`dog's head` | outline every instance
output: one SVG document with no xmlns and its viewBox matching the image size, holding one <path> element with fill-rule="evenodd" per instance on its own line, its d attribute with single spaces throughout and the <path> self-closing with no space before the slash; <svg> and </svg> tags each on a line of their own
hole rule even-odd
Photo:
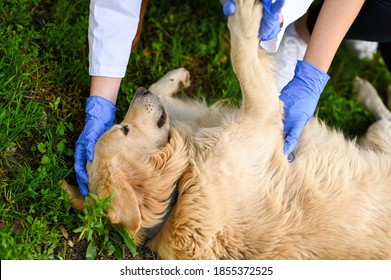
<svg viewBox="0 0 391 280">
<path fill-rule="evenodd" d="M 107 159 L 120 155 L 132 158 L 141 158 L 153 150 L 162 147 L 168 142 L 169 130 L 168 116 L 161 104 L 159 98 L 144 88 L 138 88 L 135 95 L 124 119 L 120 124 L 115 125 L 100 137 L 95 147 L 95 157 Z"/>
<path fill-rule="evenodd" d="M 188 156 L 182 136 L 174 129 L 170 127 L 167 115 L 158 97 L 143 88 L 139 88 L 136 93 L 127 113 L 121 124 L 115 125 L 100 137 L 95 147 L 94 161 L 87 164 L 89 179 L 89 190 L 100 198 L 106 197 L 114 194 L 111 205 L 114 209 L 108 210 L 108 216 L 111 222 L 123 224 L 133 236 L 137 244 L 145 239 L 145 231 L 157 225 L 167 213 L 170 203 L 170 199 L 176 191 L 176 182 L 185 170 L 188 163 Z M 78 201 L 74 199 L 71 204 L 77 205 Z"/>
</svg>

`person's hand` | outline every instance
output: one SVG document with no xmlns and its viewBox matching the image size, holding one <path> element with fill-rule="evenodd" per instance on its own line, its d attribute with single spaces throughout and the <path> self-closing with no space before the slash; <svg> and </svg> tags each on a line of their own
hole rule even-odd
<svg viewBox="0 0 391 280">
<path fill-rule="evenodd" d="M 312 117 L 316 108 L 320 95 L 330 77 L 325 73 L 306 61 L 298 61 L 293 79 L 282 89 L 280 98 L 284 103 L 284 112 L 285 116 L 284 121 L 284 133 L 285 135 L 284 154 L 288 156 L 292 153 L 297 143 L 303 128 Z"/>
<path fill-rule="evenodd" d="M 279 32 L 281 28 L 280 18 L 281 10 L 286 0 L 276 0 L 273 4 L 273 0 L 262 0 L 263 6 L 263 14 L 260 28 L 259 33 L 259 37 L 261 41 L 267 41 L 272 39 L 276 37 Z"/>
<path fill-rule="evenodd" d="M 87 100 L 85 125 L 81 134 L 76 143 L 75 152 L 74 156 L 75 160 L 74 169 L 75 167 L 76 177 L 80 191 L 83 196 L 87 196 L 89 192 L 88 185 L 88 177 L 86 167 L 87 160 L 92 162 L 94 157 L 94 148 L 97 141 L 101 135 L 105 132 L 113 125 L 116 112 L 116 107 L 112 102 L 104 98 L 97 96 L 90 96 Z"/>
<path fill-rule="evenodd" d="M 280 15 L 282 7 L 286 0 L 276 0 L 273 4 L 273 0 L 262 0 L 263 6 L 263 14 L 260 26 L 259 35 L 260 41 L 265 41 L 270 40 L 277 36 L 280 30 Z M 225 16 L 230 16 L 234 14 L 236 10 L 236 6 L 233 0 L 227 0 L 223 6 L 223 12 Z"/>
</svg>

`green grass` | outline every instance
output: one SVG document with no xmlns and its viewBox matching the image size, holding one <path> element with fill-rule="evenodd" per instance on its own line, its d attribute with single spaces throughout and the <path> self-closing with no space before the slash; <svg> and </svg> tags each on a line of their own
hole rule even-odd
<svg viewBox="0 0 391 280">
<path fill-rule="evenodd" d="M 72 210 L 65 193 L 58 186 L 63 179 L 75 185 L 75 175 L 73 169 L 73 154 L 74 144 L 84 125 L 84 107 L 89 87 L 87 34 L 88 12 L 88 1 L 50 0 L 0 0 L 0 259 L 90 259 L 155 258 L 149 251 L 141 247 L 134 256 L 134 245 L 122 229 L 111 226 L 103 213 L 109 201 L 99 201 L 93 206 L 89 205 L 85 211 L 80 213 Z M 240 103 L 239 85 L 232 71 L 229 58 L 228 29 L 218 1 L 186 1 L 171 0 L 155 1 L 151 0 L 147 12 L 141 41 L 135 53 L 131 55 L 127 74 L 122 83 L 118 103 L 118 121 L 124 116 L 134 92 L 138 86 L 147 86 L 162 76 L 166 71 L 179 67 L 185 67 L 191 72 L 193 84 L 188 91 L 189 95 L 206 99 L 209 103 L 223 98 L 235 103 Z M 352 77 L 359 75 L 370 80 L 384 97 L 387 84 L 391 84 L 391 78 L 378 54 L 373 61 L 359 61 L 347 47 L 342 46 L 331 68 L 331 79 L 319 103 L 319 116 L 329 124 L 341 130 L 349 137 L 354 137 L 363 133 L 373 120 L 369 113 L 351 96 Z"/>
</svg>

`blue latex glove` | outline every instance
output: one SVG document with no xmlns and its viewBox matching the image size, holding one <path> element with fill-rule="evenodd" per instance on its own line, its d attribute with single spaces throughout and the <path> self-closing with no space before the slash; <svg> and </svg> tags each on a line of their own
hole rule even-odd
<svg viewBox="0 0 391 280">
<path fill-rule="evenodd" d="M 76 173 L 76 177 L 80 191 L 83 196 L 87 196 L 89 192 L 88 185 L 88 177 L 86 167 L 87 160 L 92 162 L 94 157 L 94 147 L 99 137 L 113 125 L 116 112 L 116 107 L 112 102 L 104 98 L 97 96 L 92 96 L 87 99 L 85 125 L 81 134 L 76 143 L 74 159 L 75 157 L 75 162 L 74 166 Z"/>
<path fill-rule="evenodd" d="M 286 0 L 276 0 L 273 4 L 273 0 L 262 0 L 263 6 L 263 14 L 260 28 L 259 33 L 259 37 L 261 41 L 267 41 L 272 39 L 276 37 L 280 30 L 280 16 L 281 10 Z"/>
<path fill-rule="evenodd" d="M 235 13 L 236 9 L 236 5 L 233 0 L 228 0 L 224 3 L 223 7 L 223 11 L 224 15 L 228 17 L 229 16 L 233 15 Z"/>
<path fill-rule="evenodd" d="M 280 15 L 282 7 L 286 0 L 276 0 L 273 4 L 273 0 L 262 0 L 263 6 L 263 15 L 260 26 L 259 34 L 260 40 L 265 41 L 270 40 L 277 36 L 280 30 Z M 225 16 L 230 16 L 234 14 L 236 10 L 236 6 L 233 0 L 227 0 L 223 6 L 223 12 Z"/>
<path fill-rule="evenodd" d="M 298 61 L 295 70 L 295 74 L 292 80 L 282 89 L 280 98 L 284 103 L 284 111 L 285 115 L 284 124 L 285 141 L 284 148 L 284 154 L 288 156 L 294 149 L 297 143 L 303 128 L 312 117 L 316 108 L 320 95 L 330 77 L 328 75 L 309 63 L 304 61 Z"/>
</svg>

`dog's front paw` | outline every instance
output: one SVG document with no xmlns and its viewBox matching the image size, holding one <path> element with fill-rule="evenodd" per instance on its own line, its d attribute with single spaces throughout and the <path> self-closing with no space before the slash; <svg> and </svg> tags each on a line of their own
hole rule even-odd
<svg viewBox="0 0 391 280">
<path fill-rule="evenodd" d="M 181 89 L 189 87 L 191 83 L 190 78 L 190 73 L 184 68 L 177 68 L 179 69 L 172 70 L 167 73 L 163 78 L 164 79 L 166 79 L 170 81 L 174 87 L 177 87 L 177 90 L 181 90 Z"/>
<path fill-rule="evenodd" d="M 236 10 L 233 15 L 228 17 L 228 26 L 230 30 L 232 43 L 240 43 L 243 41 L 254 40 L 258 40 L 258 31 L 259 31 L 262 14 L 262 7 L 261 1 L 257 0 L 234 0 L 236 5 Z"/>
<path fill-rule="evenodd" d="M 166 96 L 170 96 L 182 89 L 189 87 L 191 83 L 190 78 L 190 74 L 186 69 L 182 68 L 177 68 L 179 69 L 172 70 L 167 73 L 158 81 L 149 88 L 150 91 L 157 95 L 161 97 Z"/>
</svg>

